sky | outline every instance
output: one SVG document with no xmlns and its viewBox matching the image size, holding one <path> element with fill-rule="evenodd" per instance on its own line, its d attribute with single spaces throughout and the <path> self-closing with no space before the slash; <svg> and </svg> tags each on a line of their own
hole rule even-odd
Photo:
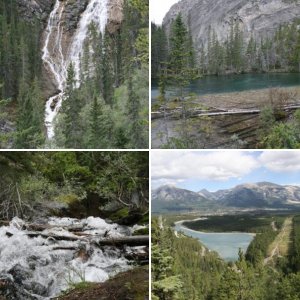
<svg viewBox="0 0 300 300">
<path fill-rule="evenodd" d="M 274 151 L 269 151 L 152 151 L 151 156 L 152 190 L 162 185 L 168 184 L 197 192 L 204 188 L 210 191 L 214 191 L 231 188 L 237 185 L 245 183 L 254 183 L 264 181 L 285 185 L 300 185 L 300 151 L 294 150 L 291 151 L 287 150 Z"/>
<path fill-rule="evenodd" d="M 174 4 L 180 1 L 178 0 L 150 0 L 150 15 L 151 21 L 159 25 L 162 24 L 162 20 L 173 4 Z"/>
</svg>

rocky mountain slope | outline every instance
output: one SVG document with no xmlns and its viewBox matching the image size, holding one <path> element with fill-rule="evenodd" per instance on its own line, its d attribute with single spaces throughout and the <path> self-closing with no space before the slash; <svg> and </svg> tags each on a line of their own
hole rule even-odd
<svg viewBox="0 0 300 300">
<path fill-rule="evenodd" d="M 245 184 L 239 185 L 231 189 L 221 190 L 214 192 L 210 192 L 206 190 L 202 190 L 197 193 L 190 191 L 170 186 L 163 186 L 153 191 L 152 192 L 152 206 L 154 212 L 171 211 L 183 211 L 207 209 L 232 207 L 239 208 L 291 208 L 300 206 L 300 186 L 293 186 L 291 185 L 283 186 L 267 182 L 259 182 L 261 183 Z"/>
<path fill-rule="evenodd" d="M 256 39 L 272 35 L 276 29 L 281 24 L 287 23 L 292 21 L 300 16 L 300 1 L 296 0 L 213 0 L 183 0 L 172 6 L 170 10 L 165 17 L 163 23 L 168 30 L 173 19 L 180 13 L 181 13 L 185 22 L 190 29 L 196 49 L 203 45 L 207 44 L 209 28 L 215 31 L 220 41 L 224 41 L 227 37 L 230 31 L 230 25 L 231 19 L 238 21 L 246 39 L 250 38 L 252 33 Z"/>
<path fill-rule="evenodd" d="M 170 211 L 180 211 L 193 210 L 201 208 L 210 207 L 213 203 L 205 197 L 195 192 L 183 189 L 178 188 L 170 185 L 166 185 L 159 188 L 152 192 L 152 211 L 156 212 L 172 210 Z"/>
</svg>

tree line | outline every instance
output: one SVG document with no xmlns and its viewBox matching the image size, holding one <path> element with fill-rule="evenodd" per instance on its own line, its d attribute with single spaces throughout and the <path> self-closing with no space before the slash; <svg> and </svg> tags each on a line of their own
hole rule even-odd
<svg viewBox="0 0 300 300">
<path fill-rule="evenodd" d="M 206 44 L 201 43 L 197 50 L 193 45 L 192 37 L 189 32 L 189 45 L 187 45 L 191 54 L 192 62 L 196 64 L 199 74 L 204 75 L 217 75 L 233 73 L 272 72 L 278 71 L 287 72 L 300 72 L 300 20 L 295 20 L 289 24 L 280 24 L 273 35 L 266 37 L 258 37 L 253 34 L 248 38 L 245 37 L 239 21 L 232 19 L 230 21 L 229 30 L 227 37 L 224 41 L 220 41 L 218 35 L 214 29 L 209 27 L 206 39 Z M 169 42 L 171 37 L 167 35 L 166 28 L 152 23 L 152 77 L 155 79 L 159 78 L 161 69 L 161 64 L 169 59 L 171 50 Z"/>
</svg>

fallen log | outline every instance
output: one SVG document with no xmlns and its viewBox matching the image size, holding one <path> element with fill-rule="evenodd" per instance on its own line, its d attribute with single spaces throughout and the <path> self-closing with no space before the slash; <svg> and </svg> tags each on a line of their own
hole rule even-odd
<svg viewBox="0 0 300 300">
<path fill-rule="evenodd" d="M 75 251 L 79 249 L 76 247 L 61 247 L 57 246 L 59 247 L 53 247 L 52 250 L 66 250 Z"/>
<path fill-rule="evenodd" d="M 73 241 L 86 241 L 88 240 L 78 236 L 75 236 L 77 237 L 62 235 L 48 234 L 37 232 L 30 232 L 25 234 L 30 238 L 38 237 L 40 236 L 46 239 L 51 238 L 55 239 L 56 240 Z"/>
<path fill-rule="evenodd" d="M 26 224 L 25 227 L 27 230 L 36 231 L 43 231 L 49 229 L 58 228 L 62 228 L 71 232 L 79 232 L 83 231 L 83 226 L 73 226 L 75 225 L 70 226 L 52 225 L 51 225 L 33 224 L 35 223 L 31 224 Z"/>
<path fill-rule="evenodd" d="M 149 244 L 149 237 L 148 235 L 142 236 L 133 236 L 123 237 L 112 239 L 106 239 L 97 241 L 96 244 L 99 246 L 113 246 L 118 247 L 127 245 L 128 246 L 148 246 Z"/>
<path fill-rule="evenodd" d="M 235 109 L 227 110 L 214 108 L 212 111 L 212 109 L 206 110 L 198 110 L 200 109 L 192 110 L 188 110 L 185 115 L 189 118 L 198 117 L 209 117 L 220 116 L 241 115 L 260 114 L 262 110 L 258 109 Z M 179 119 L 181 116 L 181 110 L 176 109 L 169 112 L 165 115 L 169 119 Z M 295 110 L 300 109 L 300 105 L 288 105 L 281 108 L 282 110 L 287 111 Z M 151 112 L 152 120 L 157 119 L 163 118 L 164 116 L 161 111 Z"/>
</svg>

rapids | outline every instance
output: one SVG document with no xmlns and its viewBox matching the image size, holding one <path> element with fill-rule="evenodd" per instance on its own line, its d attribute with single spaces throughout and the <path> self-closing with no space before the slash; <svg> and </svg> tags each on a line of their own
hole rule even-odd
<svg viewBox="0 0 300 300">
<path fill-rule="evenodd" d="M 0 227 L 0 280 L 8 280 L 23 295 L 29 295 L 29 299 L 50 299 L 58 295 L 64 290 L 68 289 L 72 284 L 83 281 L 100 282 L 104 282 L 111 276 L 119 272 L 127 270 L 131 268 L 130 264 L 124 256 L 129 253 L 143 251 L 141 247 L 127 247 L 122 251 L 114 247 L 99 247 L 92 243 L 93 240 L 98 241 L 105 237 L 114 238 L 127 236 L 131 235 L 138 226 L 129 227 L 111 223 L 111 224 L 100 218 L 90 217 L 82 220 L 67 218 L 50 218 L 42 222 L 49 228 L 41 232 L 35 237 L 29 237 L 30 231 L 24 229 L 24 221 L 16 217 L 8 225 Z M 79 236 L 67 230 L 68 226 L 82 226 L 82 236 Z M 45 237 L 48 235 L 76 237 L 80 239 L 74 241 L 58 240 L 51 237 Z"/>
</svg>

